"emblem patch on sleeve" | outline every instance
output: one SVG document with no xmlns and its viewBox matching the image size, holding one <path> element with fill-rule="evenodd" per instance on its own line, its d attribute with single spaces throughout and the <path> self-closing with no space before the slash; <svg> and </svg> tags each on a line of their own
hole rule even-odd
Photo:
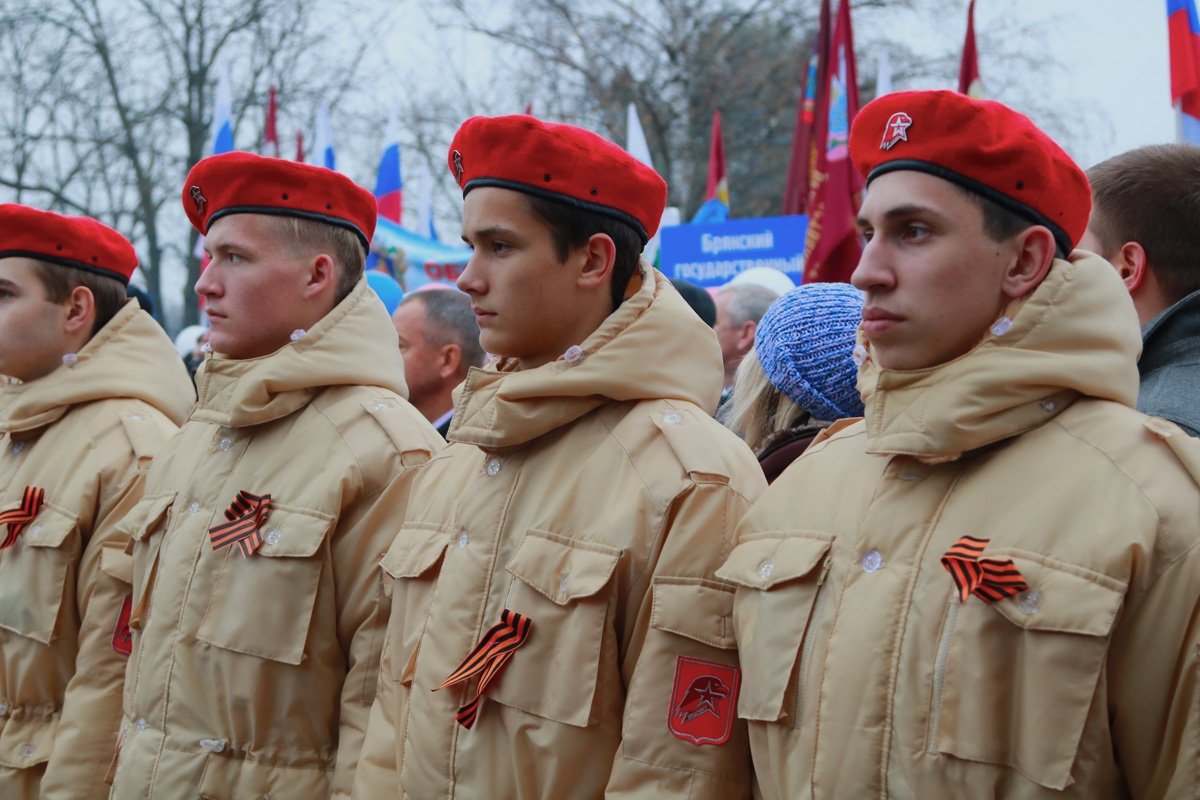
<svg viewBox="0 0 1200 800">
<path fill-rule="evenodd" d="M 131 656 L 132 646 L 132 636 L 129 624 L 131 615 L 132 603 L 132 595 L 126 595 L 122 604 L 112 638 L 112 647 L 118 653 L 126 657 Z"/>
<path fill-rule="evenodd" d="M 737 695 L 740 684 L 740 668 L 715 662 L 680 655 L 677 659 L 675 678 L 668 713 L 668 729 L 676 738 L 696 745 L 725 743 L 731 735 L 733 723 L 736 713 Z"/>
</svg>

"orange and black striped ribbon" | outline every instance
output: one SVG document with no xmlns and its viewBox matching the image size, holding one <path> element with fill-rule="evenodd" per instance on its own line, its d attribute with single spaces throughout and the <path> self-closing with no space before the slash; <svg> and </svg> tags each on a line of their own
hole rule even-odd
<svg viewBox="0 0 1200 800">
<path fill-rule="evenodd" d="M 39 487 L 27 486 L 24 490 L 20 507 L 0 513 L 0 525 L 7 525 L 7 533 L 4 539 L 0 543 L 0 551 L 13 545 L 24 528 L 37 516 L 44 504 L 45 498 L 45 490 Z"/>
<path fill-rule="evenodd" d="M 250 558 L 264 542 L 259 528 L 266 519 L 271 507 L 271 498 L 270 494 L 258 495 L 242 490 L 224 513 L 228 522 L 209 528 L 209 534 L 214 552 L 237 543 L 243 557 Z"/>
<path fill-rule="evenodd" d="M 510 658 L 527 640 L 533 623 L 527 616 L 505 609 L 501 616 L 501 622 L 486 632 L 479 643 L 463 661 L 434 691 L 462 683 L 478 675 L 479 679 L 475 693 L 469 701 L 458 709 L 455 720 L 465 728 L 470 730 L 475 723 L 483 694 Z"/>
<path fill-rule="evenodd" d="M 962 603 L 972 594 L 990 604 L 1028 590 L 1028 586 L 1011 559 L 993 559 L 980 557 L 990 540 L 963 535 L 946 553 L 940 560 L 954 580 Z"/>
</svg>

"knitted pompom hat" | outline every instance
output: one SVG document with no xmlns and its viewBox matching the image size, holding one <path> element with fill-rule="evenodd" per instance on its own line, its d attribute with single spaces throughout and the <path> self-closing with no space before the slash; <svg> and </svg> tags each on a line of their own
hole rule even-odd
<svg viewBox="0 0 1200 800">
<path fill-rule="evenodd" d="M 861 320 L 863 296 L 859 290 L 845 283 L 809 283 L 801 286 L 783 295 L 770 306 L 758 325 L 755 340 L 756 353 L 767 377 L 777 389 L 816 419 L 827 421 L 863 415 L 864 407 L 856 387 L 857 367 L 853 358 L 856 330 Z"/>
</svg>

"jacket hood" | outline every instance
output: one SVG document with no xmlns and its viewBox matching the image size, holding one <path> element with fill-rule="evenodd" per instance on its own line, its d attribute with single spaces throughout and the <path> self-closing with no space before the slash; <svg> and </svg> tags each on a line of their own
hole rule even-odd
<svg viewBox="0 0 1200 800">
<path fill-rule="evenodd" d="M 60 366 L 44 377 L 25 383 L 0 384 L 0 431 L 8 432 L 30 430 L 55 422 L 73 406 L 106 399 L 121 398 L 140 400 L 156 408 L 177 425 L 182 424 L 194 399 L 187 372 L 173 344 L 161 327 L 131 299 L 77 354 L 74 366 Z"/>
<path fill-rule="evenodd" d="M 482 369 L 472 369 L 459 389 L 449 439 L 488 449 L 520 445 L 566 425 L 607 402 L 664 399 L 692 403 L 712 414 L 715 410 L 723 383 L 722 361 L 715 333 L 693 312 L 667 279 L 643 261 L 635 278 L 641 285 L 579 346 L 583 356 L 572 365 L 564 357 L 534 369 L 519 371 L 515 359 L 503 359 Z"/>
<path fill-rule="evenodd" d="M 349 295 L 304 335 L 265 357 L 241 360 L 227 358 L 215 352 L 204 360 L 196 376 L 199 400 L 191 418 L 231 427 L 256 425 L 284 417 L 301 408 L 327 387 L 346 385 L 376 386 L 407 397 L 403 363 L 395 331 L 386 310 L 363 278 Z"/>
<path fill-rule="evenodd" d="M 864 402 L 869 453 L 906 454 L 931 462 L 951 461 L 966 452 L 1038 427 L 1080 396 L 1110 400 L 1133 408 L 1140 387 L 1136 362 L 1142 345 L 1136 312 L 1125 287 L 1110 265 L 1100 257 L 1078 251 L 1068 260 L 1056 259 L 1043 283 L 1011 315 L 1011 328 L 999 335 L 989 333 L 975 348 L 955 360 L 924 370 L 888 371 L 869 358 L 860 366 L 858 383 Z M 866 345 L 860 327 L 859 342 Z"/>
</svg>

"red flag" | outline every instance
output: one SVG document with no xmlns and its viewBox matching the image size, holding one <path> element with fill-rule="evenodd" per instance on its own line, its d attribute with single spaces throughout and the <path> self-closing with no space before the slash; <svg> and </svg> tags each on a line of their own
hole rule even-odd
<svg viewBox="0 0 1200 800">
<path fill-rule="evenodd" d="M 298 131 L 296 139 L 297 143 L 297 147 L 295 161 L 303 164 L 305 160 L 303 136 L 303 131 Z"/>
<path fill-rule="evenodd" d="M 963 48 L 958 86 L 958 92 L 974 97 L 983 97 L 983 92 L 979 68 L 974 23 L 974 14 L 975 0 L 969 0 L 967 27 Z"/>
<path fill-rule="evenodd" d="M 730 207 L 728 185 L 724 153 L 720 110 L 714 112 L 711 135 L 705 201 L 692 218 L 692 223 L 709 224 L 724 222 L 729 218 Z"/>
<path fill-rule="evenodd" d="M 850 160 L 848 145 L 850 124 L 860 109 L 849 0 L 840 1 L 830 40 L 826 74 L 818 86 L 815 105 L 815 156 L 810 168 L 811 188 L 807 206 L 809 221 L 806 243 L 804 282 L 827 281 L 848 281 L 861 255 L 859 237 L 854 223 L 861 197 L 862 180 Z"/>
<path fill-rule="evenodd" d="M 277 129 L 277 95 L 276 88 L 272 85 L 269 89 L 268 99 L 264 129 L 264 142 L 263 155 L 279 158 L 280 150 Z"/>
<path fill-rule="evenodd" d="M 534 116 L 532 103 L 527 103 L 524 110 L 524 115 Z"/>
<path fill-rule="evenodd" d="M 823 83 L 827 70 L 830 33 L 830 0 L 822 0 L 818 31 L 802 87 L 802 94 L 797 106 L 795 129 L 787 174 L 783 204 L 783 214 L 804 214 L 810 190 L 810 169 L 815 157 L 816 88 Z"/>
</svg>

